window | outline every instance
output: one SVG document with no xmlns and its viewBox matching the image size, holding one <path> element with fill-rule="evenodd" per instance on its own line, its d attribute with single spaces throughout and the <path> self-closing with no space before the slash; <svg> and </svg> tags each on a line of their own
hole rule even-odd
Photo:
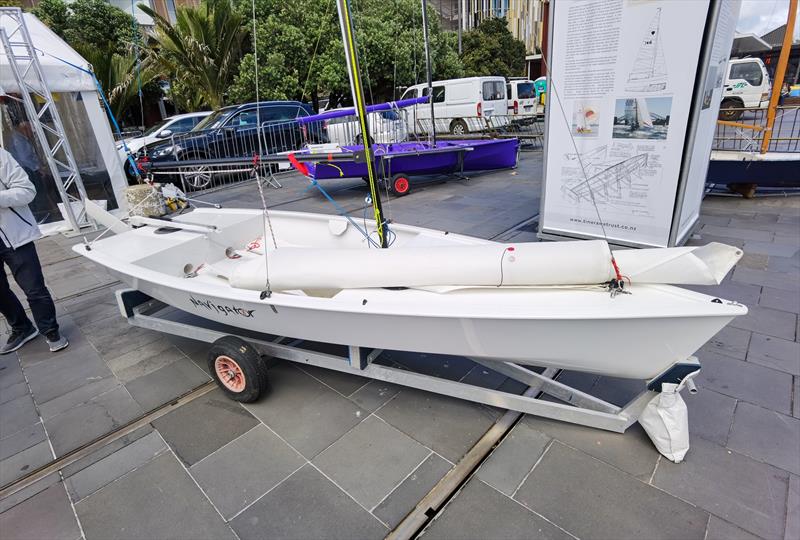
<svg viewBox="0 0 800 540">
<path fill-rule="evenodd" d="M 401 99 L 410 99 L 417 98 L 418 96 L 418 90 L 415 88 L 408 88 L 402 96 Z"/>
<path fill-rule="evenodd" d="M 761 68 L 757 62 L 747 62 L 743 63 L 731 64 L 730 79 L 742 79 L 746 81 L 751 85 L 755 86 L 759 86 L 762 84 L 763 76 Z"/>
<path fill-rule="evenodd" d="M 518 99 L 531 99 L 536 97 L 536 93 L 534 85 L 532 82 L 528 82 L 524 83 L 519 83 L 517 87 Z"/>
<path fill-rule="evenodd" d="M 510 100 L 511 99 L 512 99 L 511 85 L 507 83 L 506 88 L 506 98 Z"/>
<path fill-rule="evenodd" d="M 497 100 L 504 99 L 504 83 L 501 81 L 487 81 L 483 82 L 482 89 L 483 99 L 488 101 L 489 100 Z"/>
<path fill-rule="evenodd" d="M 197 122 L 197 118 L 193 118 L 184 118 L 177 121 L 170 125 L 168 128 L 170 130 L 174 133 L 183 133 L 191 130 Z"/>
<path fill-rule="evenodd" d="M 295 120 L 298 115 L 298 106 L 290 106 L 272 105 L 272 106 L 261 107 L 261 120 L 262 124 L 265 122 L 283 122 Z"/>
<path fill-rule="evenodd" d="M 235 128 L 257 126 L 257 115 L 254 109 L 242 111 L 234 115 L 231 120 L 227 123 L 226 127 L 231 127 Z"/>
<path fill-rule="evenodd" d="M 432 86 L 433 96 L 433 103 L 443 103 L 445 100 L 445 86 Z M 428 95 L 428 87 L 424 87 L 422 93 L 423 97 Z"/>
</svg>

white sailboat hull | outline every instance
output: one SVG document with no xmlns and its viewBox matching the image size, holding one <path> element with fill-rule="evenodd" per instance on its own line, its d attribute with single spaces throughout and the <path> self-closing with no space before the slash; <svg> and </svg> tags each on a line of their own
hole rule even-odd
<svg viewBox="0 0 800 540">
<path fill-rule="evenodd" d="M 568 369 L 626 378 L 651 379 L 691 355 L 735 316 L 746 313 L 746 307 L 730 302 L 712 302 L 713 297 L 666 285 L 632 285 L 629 293 L 613 297 L 600 286 L 555 287 L 470 287 L 438 290 L 368 288 L 335 290 L 274 292 L 262 300 L 260 291 L 231 287 L 226 280 L 211 273 L 184 278 L 186 264 L 214 263 L 229 246 L 243 246 L 261 232 L 260 211 L 207 209 L 185 215 L 180 221 L 217 226 L 209 235 L 187 230 L 157 235 L 154 227 L 144 227 L 96 242 L 88 252 L 83 245 L 74 250 L 104 266 L 130 286 L 179 309 L 218 322 L 251 331 L 336 344 L 506 360 L 524 364 Z M 287 212 L 269 212 L 279 246 L 356 247 L 365 240 L 352 226 L 342 227 L 343 217 Z M 493 242 L 413 227 L 393 225 L 397 244 L 422 241 L 427 245 L 485 245 Z"/>
</svg>

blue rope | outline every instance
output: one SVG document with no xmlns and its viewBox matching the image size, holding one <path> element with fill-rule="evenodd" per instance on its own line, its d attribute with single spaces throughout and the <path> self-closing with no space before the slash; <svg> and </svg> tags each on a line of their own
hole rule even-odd
<svg viewBox="0 0 800 540">
<path fill-rule="evenodd" d="M 346 210 L 334 200 L 332 196 L 320 185 L 316 179 L 311 179 L 310 177 L 311 185 L 306 190 L 310 189 L 312 186 L 317 188 L 336 209 L 339 214 L 347 219 L 347 221 L 351 224 L 376 248 L 380 248 L 380 246 L 370 237 L 368 232 L 360 227 L 351 216 L 348 215 Z"/>
</svg>

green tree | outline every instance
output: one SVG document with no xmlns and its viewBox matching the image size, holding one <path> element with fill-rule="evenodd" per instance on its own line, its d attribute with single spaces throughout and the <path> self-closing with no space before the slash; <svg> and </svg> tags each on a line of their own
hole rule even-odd
<svg viewBox="0 0 800 540">
<path fill-rule="evenodd" d="M 139 4 L 140 9 L 152 17 L 156 26 L 154 39 L 156 44 L 151 51 L 151 59 L 173 80 L 180 80 L 189 87 L 194 88 L 204 104 L 214 109 L 224 106 L 227 92 L 233 78 L 238 69 L 243 43 L 248 33 L 243 16 L 234 10 L 230 0 L 206 0 L 198 7 L 178 8 L 174 25 L 159 15 L 147 5 Z"/>
<path fill-rule="evenodd" d="M 463 35 L 462 48 L 462 60 L 464 68 L 465 76 L 478 76 L 495 75 L 507 77 L 524 75 L 525 69 L 525 47 L 523 43 L 515 38 L 508 29 L 506 20 L 502 18 L 492 18 L 484 20 L 476 29 Z"/>
<path fill-rule="evenodd" d="M 140 83 L 144 87 L 158 78 L 159 71 L 152 63 L 146 60 L 137 66 L 137 56 L 132 52 L 125 54 L 109 53 L 84 44 L 75 45 L 75 50 L 92 65 L 95 75 L 100 83 L 115 117 L 121 119 L 129 108 L 137 101 Z"/>
<path fill-rule="evenodd" d="M 134 18 L 129 14 L 103 0 L 76 0 L 68 4 L 62 0 L 42 0 L 32 12 L 72 46 L 81 44 L 112 53 L 127 54 L 134 44 L 137 30 Z"/>
<path fill-rule="evenodd" d="M 263 99 L 287 99 L 310 100 L 317 108 L 319 96 L 330 96 L 333 103 L 350 97 L 349 81 L 339 27 L 335 0 L 297 0 L 293 2 L 278 0 L 256 0 L 259 97 Z M 353 3 L 353 16 L 366 95 L 370 101 L 376 102 L 396 98 L 396 88 L 425 80 L 425 73 L 420 4 L 419 0 L 359 0 Z M 455 36 L 442 31 L 435 13 L 431 8 L 429 18 L 434 78 L 460 77 L 461 64 L 456 51 Z M 251 51 L 244 57 L 231 92 L 232 98 L 240 102 L 255 100 L 255 59 Z M 239 0 L 238 9 L 249 18 L 252 9 L 250 0 Z"/>
</svg>

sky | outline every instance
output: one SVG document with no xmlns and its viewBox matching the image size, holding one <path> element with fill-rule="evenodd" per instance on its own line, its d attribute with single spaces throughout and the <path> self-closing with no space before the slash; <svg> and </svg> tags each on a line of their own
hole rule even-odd
<svg viewBox="0 0 800 540">
<path fill-rule="evenodd" d="M 786 22 L 788 14 L 789 0 L 743 0 L 742 3 L 739 20 L 737 26 L 737 31 L 741 33 L 753 33 L 760 36 L 772 30 Z M 796 21 L 794 36 L 796 42 L 800 37 L 800 25 Z"/>
</svg>

